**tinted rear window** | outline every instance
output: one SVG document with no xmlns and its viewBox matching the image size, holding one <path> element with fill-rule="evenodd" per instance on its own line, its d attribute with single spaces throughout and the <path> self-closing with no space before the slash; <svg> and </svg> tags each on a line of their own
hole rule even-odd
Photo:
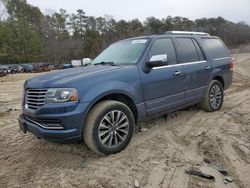
<svg viewBox="0 0 250 188">
<path fill-rule="evenodd" d="M 179 46 L 181 59 L 181 63 L 185 63 L 199 61 L 200 59 L 199 55 L 197 51 L 194 43 L 191 38 L 176 38 L 178 46 Z"/>
<path fill-rule="evenodd" d="M 230 56 L 227 50 L 223 44 L 219 39 L 211 38 L 204 38 L 203 40 L 209 51 L 211 56 L 212 56 L 213 59 L 224 58 L 224 57 L 228 57 Z"/>
</svg>

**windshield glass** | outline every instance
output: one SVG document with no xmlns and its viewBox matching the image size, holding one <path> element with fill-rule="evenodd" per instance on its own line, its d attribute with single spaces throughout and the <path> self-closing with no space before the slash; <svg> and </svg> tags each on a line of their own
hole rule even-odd
<svg viewBox="0 0 250 188">
<path fill-rule="evenodd" d="M 137 63 L 138 60 L 142 54 L 144 50 L 146 45 L 147 39 L 138 39 L 136 40 L 130 40 L 122 41 L 115 43 L 111 45 L 106 49 L 92 61 L 92 64 L 101 64 L 107 62 L 107 63 L 120 64 L 133 64 Z"/>
</svg>

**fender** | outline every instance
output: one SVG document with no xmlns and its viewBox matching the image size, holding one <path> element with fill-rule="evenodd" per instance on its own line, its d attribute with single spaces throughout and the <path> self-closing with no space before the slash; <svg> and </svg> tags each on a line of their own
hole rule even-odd
<svg viewBox="0 0 250 188">
<path fill-rule="evenodd" d="M 220 68 L 216 68 L 211 71 L 210 76 L 207 82 L 207 86 L 213 79 L 213 78 L 217 77 L 221 77 L 223 80 L 224 81 L 225 80 L 223 75 L 224 73 L 223 74 L 224 71 Z"/>
<path fill-rule="evenodd" d="M 142 99 L 142 94 L 141 94 L 139 82 L 135 84 L 129 84 L 125 82 L 117 81 L 108 81 L 108 82 L 97 84 L 99 85 L 96 85 L 86 92 L 81 99 L 80 102 L 90 102 L 97 101 L 103 97 L 110 94 L 122 94 L 126 95 L 132 99 L 135 105 L 141 102 L 140 100 Z"/>
<path fill-rule="evenodd" d="M 89 90 L 82 98 L 80 102 L 85 102 L 89 103 L 85 111 L 84 119 L 84 121 L 89 111 L 97 101 L 106 96 L 112 94 L 122 94 L 127 96 L 132 100 L 136 107 L 138 112 L 138 118 L 140 119 L 146 116 L 146 110 L 144 104 L 140 99 L 142 99 L 142 94 L 140 90 L 139 81 L 138 84 L 132 85 L 124 82 L 118 81 L 111 81 L 100 84 L 99 84 Z"/>
</svg>

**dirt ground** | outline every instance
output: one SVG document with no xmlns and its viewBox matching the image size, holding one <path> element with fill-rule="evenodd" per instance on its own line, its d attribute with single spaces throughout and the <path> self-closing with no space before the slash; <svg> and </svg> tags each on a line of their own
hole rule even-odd
<svg viewBox="0 0 250 188">
<path fill-rule="evenodd" d="M 232 188 L 236 187 L 245 188 L 250 188 L 250 54 L 238 54 L 233 56 L 238 60 L 235 66 L 234 82 L 232 86 L 226 93 L 223 107 L 219 112 L 211 113 L 204 112 L 195 107 L 182 110 L 140 125 L 148 130 L 136 133 L 128 147 L 122 153 L 106 157 L 99 156 L 90 151 L 82 144 L 58 144 L 40 140 L 30 134 L 24 134 L 19 131 L 17 120 L 18 116 L 21 112 L 20 104 L 22 99 L 22 85 L 25 79 L 35 76 L 35 74 L 28 74 L 12 75 L 0 78 L 0 187 L 45 187 L 63 187 L 67 188 L 74 187 L 101 187 L 105 188 L 118 187 L 134 187 L 135 181 L 142 187 L 155 188 L 159 187 L 170 188 L 194 188 L 198 187 L 207 188 Z M 226 169 L 235 182 L 226 184 L 223 183 L 224 176 L 203 161 L 205 157 Z M 185 170 L 192 166 L 206 173 L 214 176 L 216 180 L 211 180 L 186 174 Z"/>
</svg>

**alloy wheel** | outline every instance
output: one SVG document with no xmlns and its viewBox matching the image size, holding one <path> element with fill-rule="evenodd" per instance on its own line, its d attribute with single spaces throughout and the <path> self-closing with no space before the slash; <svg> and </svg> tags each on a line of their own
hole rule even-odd
<svg viewBox="0 0 250 188">
<path fill-rule="evenodd" d="M 221 104 L 222 100 L 222 91 L 220 86 L 219 85 L 215 85 L 211 88 L 210 93 L 210 104 L 213 109 L 217 109 Z"/>
<path fill-rule="evenodd" d="M 124 112 L 118 110 L 114 110 L 107 113 L 102 119 L 99 125 L 98 134 L 99 138 L 101 142 L 104 146 L 109 148 L 113 148 L 118 146 L 124 142 L 128 134 L 129 130 L 129 122 L 128 118 Z"/>
</svg>

